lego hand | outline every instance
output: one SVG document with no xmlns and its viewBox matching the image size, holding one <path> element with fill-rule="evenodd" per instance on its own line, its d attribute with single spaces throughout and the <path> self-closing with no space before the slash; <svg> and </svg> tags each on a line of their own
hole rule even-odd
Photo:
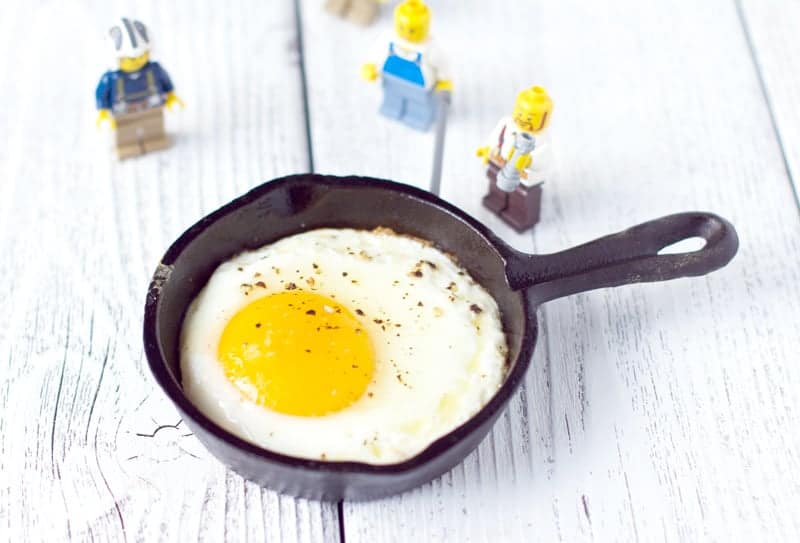
<svg viewBox="0 0 800 543">
<path fill-rule="evenodd" d="M 434 87 L 434 91 L 439 92 L 443 91 L 447 91 L 452 92 L 453 88 L 452 81 L 448 80 L 440 80 L 436 82 Z"/>
<path fill-rule="evenodd" d="M 487 164 L 489 160 L 490 147 L 488 146 L 481 146 L 483 147 L 479 147 L 476 151 L 476 156 L 480 157 L 484 160 L 482 160 L 483 164 Z"/>
<path fill-rule="evenodd" d="M 516 169 L 521 172 L 529 167 L 532 161 L 530 154 L 524 154 L 526 155 L 521 155 L 517 158 L 516 163 Z"/>
<path fill-rule="evenodd" d="M 109 125 L 112 129 L 116 128 L 116 123 L 109 109 L 99 109 L 96 119 L 96 127 L 99 129 L 104 121 L 109 123 Z"/>
<path fill-rule="evenodd" d="M 360 74 L 363 79 L 369 82 L 373 82 L 377 80 L 378 76 L 377 66 L 373 63 L 367 63 L 361 66 Z"/>
<path fill-rule="evenodd" d="M 169 109 L 173 111 L 173 107 L 177 104 L 183 109 L 185 105 L 182 99 L 173 92 L 167 94 L 165 106 Z"/>
</svg>

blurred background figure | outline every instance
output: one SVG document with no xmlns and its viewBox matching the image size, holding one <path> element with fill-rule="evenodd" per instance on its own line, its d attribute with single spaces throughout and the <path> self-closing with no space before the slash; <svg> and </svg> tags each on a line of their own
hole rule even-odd
<svg viewBox="0 0 800 543">
<path fill-rule="evenodd" d="M 123 17 L 109 29 L 109 37 L 119 69 L 106 71 L 101 78 L 96 90 L 96 102 L 98 111 L 97 122 L 98 126 L 107 120 L 115 131 L 115 143 L 117 156 L 121 159 L 168 147 L 169 141 L 164 130 L 163 106 L 171 108 L 176 104 L 183 106 L 182 100 L 175 94 L 173 85 L 166 71 L 156 62 L 150 61 L 151 37 L 148 28 L 138 20 Z"/>
<path fill-rule="evenodd" d="M 380 9 L 380 4 L 384 4 L 386 0 L 326 0 L 324 8 L 330 13 L 360 25 L 365 26 L 369 25 L 376 19 Z"/>
<path fill-rule="evenodd" d="M 428 131 L 436 119 L 438 106 L 435 93 L 439 91 L 452 91 L 452 84 L 447 74 L 444 60 L 429 34 L 431 11 L 422 0 L 405 0 L 396 7 L 394 14 L 395 36 L 381 45 L 375 55 L 376 61 L 364 64 L 361 69 L 361 77 L 372 83 L 381 77 L 384 94 L 380 112 L 384 116 L 401 122 L 417 130 Z"/>
</svg>

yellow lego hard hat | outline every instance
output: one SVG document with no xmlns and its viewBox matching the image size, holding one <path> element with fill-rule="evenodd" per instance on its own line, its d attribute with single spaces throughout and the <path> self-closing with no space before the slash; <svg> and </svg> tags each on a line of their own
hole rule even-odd
<svg viewBox="0 0 800 543">
<path fill-rule="evenodd" d="M 427 38 L 430 21 L 430 10 L 426 4 L 421 0 L 405 0 L 395 7 L 394 15 L 395 27 L 397 35 L 409 41 L 417 43 L 423 41 Z"/>
<path fill-rule="evenodd" d="M 540 86 L 534 86 L 520 92 L 517 97 L 514 108 L 513 117 L 515 122 L 520 128 L 529 132 L 537 133 L 545 129 L 548 125 L 553 107 L 553 103 L 546 90 Z"/>
</svg>

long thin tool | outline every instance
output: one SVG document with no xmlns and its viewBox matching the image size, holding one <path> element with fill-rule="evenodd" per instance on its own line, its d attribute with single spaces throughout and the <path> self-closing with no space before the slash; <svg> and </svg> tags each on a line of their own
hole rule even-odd
<svg viewBox="0 0 800 543">
<path fill-rule="evenodd" d="M 437 196 L 440 195 L 443 156 L 448 112 L 451 100 L 451 93 L 448 91 L 441 91 L 436 94 L 439 105 L 437 115 L 433 161 L 432 172 L 430 184 L 430 192 Z"/>
</svg>

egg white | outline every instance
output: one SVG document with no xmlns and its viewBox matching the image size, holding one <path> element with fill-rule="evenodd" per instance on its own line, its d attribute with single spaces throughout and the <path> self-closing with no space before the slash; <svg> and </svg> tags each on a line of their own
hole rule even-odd
<svg viewBox="0 0 800 543">
<path fill-rule="evenodd" d="M 292 236 L 254 251 L 243 253 L 220 265 L 187 311 L 181 338 L 181 367 L 184 389 L 190 400 L 215 422 L 235 434 L 266 449 L 293 456 L 327 460 L 358 461 L 376 464 L 396 463 L 414 457 L 435 440 L 465 422 L 492 398 L 504 379 L 507 348 L 497 305 L 493 298 L 447 255 L 422 241 L 383 230 L 321 229 Z M 227 380 L 216 353 L 223 329 L 236 312 L 259 297 L 293 288 L 309 290 L 335 299 L 356 315 L 371 339 L 376 356 L 375 373 L 365 395 L 345 409 L 318 418 L 282 414 L 249 401 Z"/>
</svg>

